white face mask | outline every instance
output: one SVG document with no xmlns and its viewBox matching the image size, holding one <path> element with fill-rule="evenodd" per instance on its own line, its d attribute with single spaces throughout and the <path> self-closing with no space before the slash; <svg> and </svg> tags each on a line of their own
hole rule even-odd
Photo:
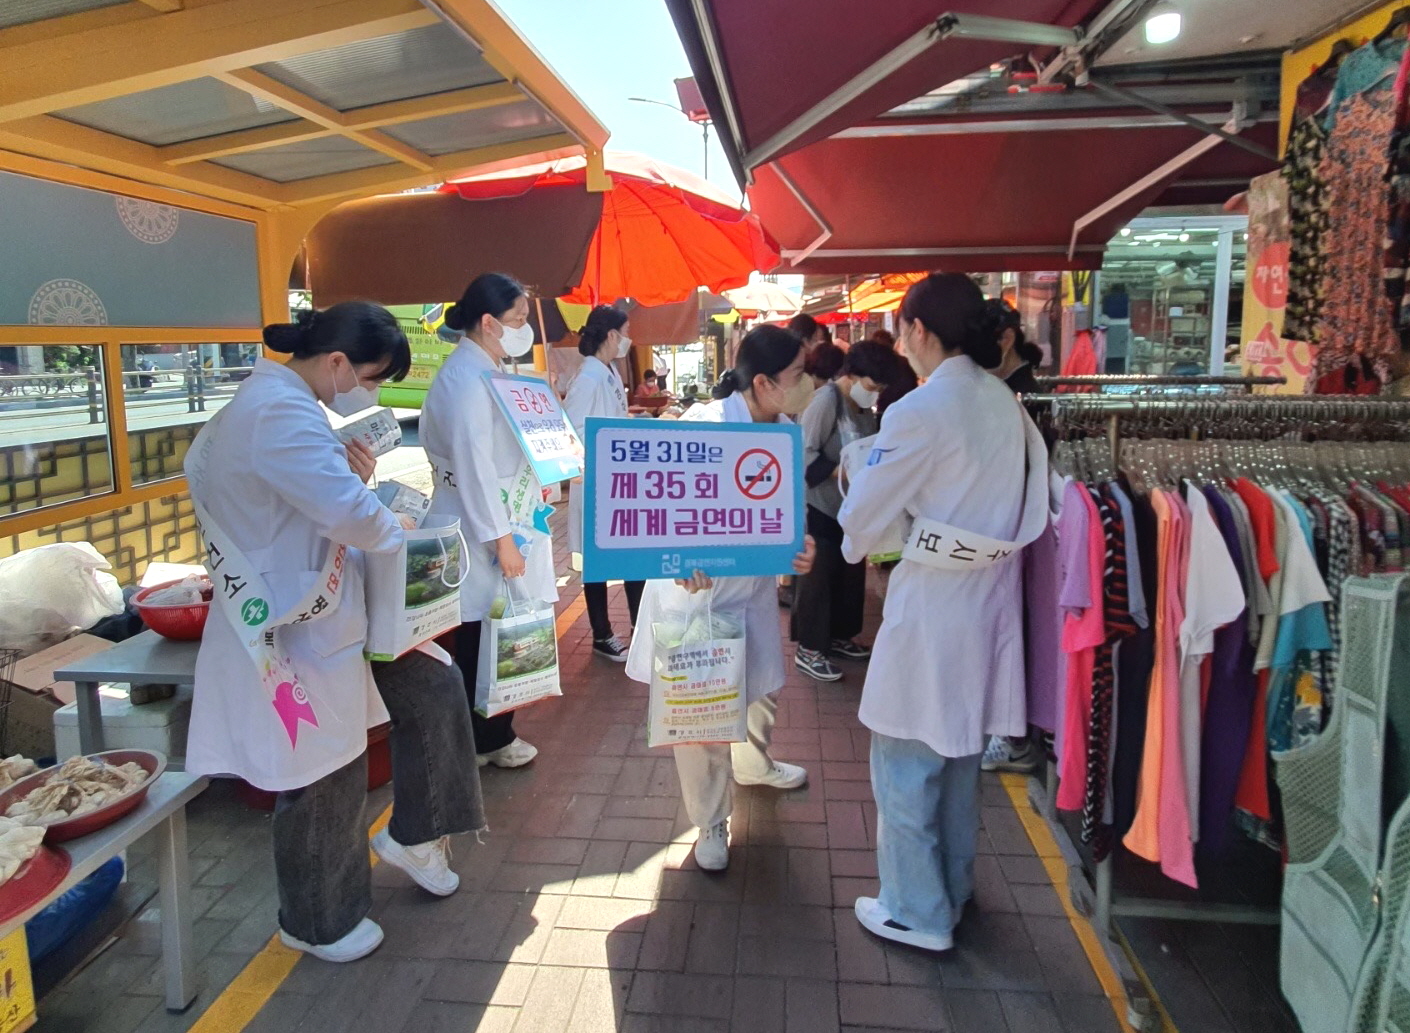
<svg viewBox="0 0 1410 1033">
<path fill-rule="evenodd" d="M 520 359 L 530 354 L 533 348 L 535 335 L 533 327 L 527 323 L 522 326 L 515 328 L 504 326 L 501 322 L 501 334 L 499 341 L 507 356 L 512 359 Z"/>
<path fill-rule="evenodd" d="M 625 358 L 629 353 L 632 345 L 632 340 L 628 337 L 624 335 L 619 335 L 619 338 L 616 355 L 617 359 Z"/>
<path fill-rule="evenodd" d="M 871 409 L 879 401 L 879 393 L 865 388 L 860 380 L 854 381 L 849 391 L 850 398 L 863 410 Z"/>
<path fill-rule="evenodd" d="M 337 390 L 338 380 L 338 372 L 334 373 L 335 394 L 327 407 L 341 417 L 348 417 L 379 404 L 376 392 L 358 380 L 354 369 L 354 385 L 350 390 L 344 391 Z"/>
</svg>

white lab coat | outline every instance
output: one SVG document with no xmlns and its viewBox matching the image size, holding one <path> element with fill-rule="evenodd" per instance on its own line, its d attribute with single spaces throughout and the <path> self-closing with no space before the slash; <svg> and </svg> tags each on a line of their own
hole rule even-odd
<svg viewBox="0 0 1410 1033">
<path fill-rule="evenodd" d="M 389 720 L 363 653 L 367 624 L 361 550 L 383 553 L 398 550 L 404 537 L 399 521 L 349 469 L 346 453 L 310 388 L 297 374 L 277 362 L 261 358 L 224 409 L 208 462 L 206 510 L 263 576 L 273 594 L 272 612 L 283 615 L 314 584 L 332 541 L 349 546 L 343 592 L 337 610 L 325 619 L 279 629 L 279 641 L 315 706 L 319 728 L 300 723 L 297 747 L 292 747 L 254 664 L 222 610 L 213 604 L 198 653 L 186 765 L 191 774 L 234 774 L 268 792 L 302 788 L 355 760 L 366 748 L 366 730 Z M 200 452 L 199 435 L 191 454 Z"/>
<path fill-rule="evenodd" d="M 585 425 L 587 417 L 626 417 L 628 413 L 627 397 L 621 378 L 614 367 L 593 357 L 587 357 L 572 382 L 564 403 L 565 412 L 580 438 L 586 441 Z M 583 501 L 585 489 L 584 482 L 580 481 L 570 490 L 568 532 L 571 553 L 579 557 L 583 549 Z"/>
<path fill-rule="evenodd" d="M 867 674 L 858 717 L 869 729 L 890 737 L 921 740 L 942 756 L 956 758 L 981 753 L 988 734 L 1021 735 L 1026 731 L 1025 682 L 1021 562 L 1017 558 L 971 571 L 943 570 L 903 560 L 891 575 L 883 616 Z M 1025 496 L 1026 415 L 1005 384 L 962 355 L 945 360 L 926 383 L 889 408 L 869 463 L 853 480 L 838 517 L 846 535 L 843 554 L 854 563 L 874 552 L 901 513 L 933 519 L 998 540 L 1013 541 L 1019 531 Z"/>
<path fill-rule="evenodd" d="M 777 597 L 777 579 L 772 576 L 715 577 L 711 605 L 717 612 L 734 614 L 742 618 L 746 643 L 745 677 L 748 702 L 752 704 L 765 696 L 780 690 L 785 682 L 785 667 Z M 690 594 L 670 580 L 653 580 L 646 584 L 626 667 L 628 676 L 637 682 L 650 683 L 655 645 L 653 625 L 663 612 L 680 611 L 690 604 Z M 680 419 L 687 422 L 748 423 L 752 421 L 747 402 L 736 392 L 726 399 L 696 406 Z M 791 423 L 787 417 L 780 416 L 778 423 Z"/>
<path fill-rule="evenodd" d="M 493 543 L 510 532 L 509 513 L 502 494 L 503 485 L 518 475 L 526 457 L 482 375 L 500 370 L 496 363 L 481 347 L 464 337 L 439 370 L 424 400 L 419 427 L 420 440 L 438 473 L 429 513 L 457 517 L 470 547 L 465 580 L 461 587 L 461 620 L 469 623 L 485 619 L 503 580 Z M 552 604 L 558 599 L 550 537 L 536 536 L 528 558 L 522 586 L 528 598 Z"/>
</svg>

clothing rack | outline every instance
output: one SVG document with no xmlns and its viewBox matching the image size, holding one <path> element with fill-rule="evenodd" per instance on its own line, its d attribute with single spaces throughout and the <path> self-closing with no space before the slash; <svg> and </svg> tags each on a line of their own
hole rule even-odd
<svg viewBox="0 0 1410 1033">
<path fill-rule="evenodd" d="M 1055 428 L 1103 428 L 1109 449 L 1112 469 L 1120 469 L 1122 431 L 1139 428 L 1141 438 L 1220 440 L 1222 429 L 1232 430 L 1223 439 L 1273 441 L 1311 435 L 1337 440 L 1365 441 L 1410 440 L 1410 400 L 1345 396 L 1135 396 L 1080 394 L 1028 395 L 1022 399 L 1033 415 L 1049 415 Z M 1110 960 L 1123 979 L 1131 1006 L 1128 1022 L 1140 1031 L 1159 1029 L 1158 1010 L 1126 954 L 1119 948 L 1113 920 L 1116 916 L 1266 925 L 1279 924 L 1278 907 L 1120 895 L 1115 884 L 1115 848 L 1093 866 L 1056 810 L 1057 766 L 1049 761 L 1045 779 L 1035 775 L 1029 782 L 1029 802 L 1051 827 L 1070 870 L 1081 875 L 1068 881 L 1072 905 L 1095 924 Z"/>
<path fill-rule="evenodd" d="M 1277 386 L 1286 384 L 1286 377 L 1260 376 L 1189 376 L 1142 374 L 1096 374 L 1092 375 L 1045 377 L 1039 376 L 1035 378 L 1040 387 L 1077 386 L 1189 387 L 1241 387 L 1250 390 L 1256 386 Z"/>
</svg>

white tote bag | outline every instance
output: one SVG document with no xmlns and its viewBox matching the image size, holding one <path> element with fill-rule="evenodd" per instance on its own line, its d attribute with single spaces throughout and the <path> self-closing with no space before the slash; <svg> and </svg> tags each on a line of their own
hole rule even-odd
<svg viewBox="0 0 1410 1033">
<path fill-rule="evenodd" d="M 746 739 L 745 646 L 742 622 L 733 615 L 712 611 L 713 590 L 699 594 L 690 611 L 673 617 L 668 613 L 652 627 L 654 646 L 648 710 L 648 747 L 741 742 Z"/>
<path fill-rule="evenodd" d="M 890 527 L 876 551 L 868 557 L 872 563 L 879 565 L 900 560 L 910 533 L 911 518 L 904 515 Z M 842 477 L 840 484 L 845 496 L 846 486 L 866 465 L 878 435 L 866 437 L 854 440 L 843 447 L 841 454 Z"/>
<path fill-rule="evenodd" d="M 397 553 L 365 554 L 368 636 L 364 651 L 368 660 L 391 661 L 460 625 L 460 585 L 466 574 L 465 557 L 468 550 L 457 518 L 429 517 L 423 528 L 405 531 L 405 542 Z"/>
<path fill-rule="evenodd" d="M 556 636 L 556 612 L 552 604 L 537 601 L 527 602 L 511 587 L 514 581 L 506 581 L 483 625 L 476 685 L 476 711 L 484 717 L 492 717 L 548 698 L 562 695 Z"/>
</svg>

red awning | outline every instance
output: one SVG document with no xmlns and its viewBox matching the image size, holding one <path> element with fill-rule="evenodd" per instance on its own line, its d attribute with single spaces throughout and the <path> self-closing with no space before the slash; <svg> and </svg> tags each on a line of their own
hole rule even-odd
<svg viewBox="0 0 1410 1033">
<path fill-rule="evenodd" d="M 1213 139 L 1188 126 L 1136 127 L 841 137 L 820 141 L 757 171 L 750 204 L 783 249 L 785 271 L 813 273 L 908 272 L 919 268 L 949 271 L 1025 271 L 1100 268 L 1105 245 L 1120 227 L 1187 176 L 1196 183 L 1247 180 L 1244 157 L 1261 173 L 1272 166 L 1226 143 L 1216 143 L 1208 154 L 1151 182 L 1081 229 L 1072 259 L 1067 256 L 1076 223 L 1201 141 Z M 1251 139 L 1272 144 L 1275 126 L 1262 123 L 1247 131 Z M 787 261 L 817 242 L 829 228 L 832 233 L 798 266 Z M 825 227 L 810 212 L 793 188 L 814 208 Z M 1223 198 L 1240 188 L 1225 184 Z"/>
<path fill-rule="evenodd" d="M 898 0 L 860 6 L 850 0 L 667 0 L 699 85 L 738 173 L 740 164 L 759 165 L 748 157 L 769 150 L 770 141 L 818 104 L 873 67 L 880 66 L 874 81 L 786 144 L 778 153 L 786 153 L 871 118 L 1006 58 L 1036 49 L 1030 45 L 963 38 L 946 38 L 911 60 L 889 68 L 884 62 L 893 51 L 946 13 L 986 16 L 1071 28 L 1106 6 L 1107 0 Z"/>
</svg>

